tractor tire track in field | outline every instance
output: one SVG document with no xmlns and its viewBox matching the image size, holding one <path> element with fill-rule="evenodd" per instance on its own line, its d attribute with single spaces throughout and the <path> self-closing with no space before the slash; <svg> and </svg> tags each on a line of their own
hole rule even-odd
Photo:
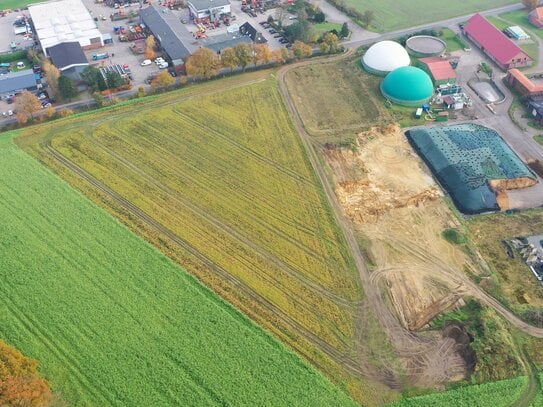
<svg viewBox="0 0 543 407">
<path fill-rule="evenodd" d="M 200 217 L 211 224 L 219 230 L 230 236 L 239 242 L 249 247 L 263 258 L 309 289 L 325 297 L 339 305 L 351 308 L 355 308 L 361 305 L 361 301 L 351 301 L 327 289 L 293 268 L 275 255 L 264 248 L 256 244 L 250 239 L 229 226 L 201 208 L 175 191 L 163 184 L 161 182 L 118 154 L 114 151 L 99 143 L 92 135 L 92 127 L 86 133 L 88 140 L 115 160 L 151 183 L 170 198 L 181 205 L 196 216 Z"/>
<path fill-rule="evenodd" d="M 99 191 L 107 196 L 133 216 L 152 229 L 169 239 L 204 264 L 211 270 L 250 299 L 263 307 L 280 320 L 289 328 L 314 345 L 330 358 L 346 368 L 346 370 L 358 377 L 365 377 L 368 372 L 363 370 L 357 361 L 347 356 L 297 322 L 273 303 L 262 297 L 251 288 L 207 257 L 164 225 L 157 221 L 131 202 L 120 195 L 97 179 L 82 168 L 64 156 L 53 147 L 49 139 L 45 139 L 41 145 L 45 152 L 63 166 L 86 181 Z"/>
<path fill-rule="evenodd" d="M 319 60 L 310 60 L 283 67 L 278 74 L 279 87 L 291 116 L 309 156 L 311 163 L 323 186 L 324 190 L 347 242 L 356 264 L 365 294 L 370 307 L 374 310 L 397 352 L 398 356 L 407 363 L 407 372 L 413 384 L 444 383 L 448 378 L 441 373 L 450 364 L 452 353 L 450 344 L 446 343 L 448 338 L 440 340 L 434 340 L 418 336 L 404 328 L 392 313 L 384 298 L 378 283 L 379 275 L 372 278 L 367 268 L 351 224 L 344 216 L 333 187 L 329 181 L 322 164 L 317 155 L 316 149 L 323 146 L 308 134 L 303 121 L 286 83 L 285 77 L 288 72 L 299 67 L 319 63 L 323 63 L 348 59 L 354 52 L 351 48 L 346 54 L 329 58 L 325 61 Z M 438 264 L 448 277 L 453 277 L 459 285 L 457 293 L 470 294 L 476 297 L 499 313 L 513 325 L 524 332 L 535 337 L 543 338 L 543 329 L 532 326 L 521 320 L 494 298 L 485 292 L 467 277 L 452 270 L 439 260 L 432 257 L 422 250 L 415 250 L 410 248 L 420 259 L 433 264 Z M 392 378 L 383 382 L 389 386 L 396 381 Z"/>
</svg>

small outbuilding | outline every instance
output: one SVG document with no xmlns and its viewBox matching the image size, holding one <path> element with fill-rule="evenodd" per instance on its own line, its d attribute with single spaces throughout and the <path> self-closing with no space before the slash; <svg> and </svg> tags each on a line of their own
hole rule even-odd
<svg viewBox="0 0 543 407">
<path fill-rule="evenodd" d="M 449 61 L 441 58 L 435 57 L 428 57 L 419 59 L 420 67 L 430 75 L 433 81 L 435 86 L 447 84 L 456 84 L 456 72 L 452 67 Z"/>
<path fill-rule="evenodd" d="M 531 24 L 539 28 L 543 28 L 543 7 L 537 7 L 529 13 L 528 18 Z"/>
<path fill-rule="evenodd" d="M 429 101 L 434 93 L 432 81 L 426 72 L 419 68 L 410 66 L 406 66 L 397 69 L 388 74 L 383 81 L 380 86 L 383 96 L 389 100 L 395 103 L 406 106 L 421 106 Z"/>
<path fill-rule="evenodd" d="M 408 66 L 410 65 L 410 58 L 404 47 L 400 44 L 394 41 L 389 41 L 388 40 L 378 42 L 370 47 L 363 56 L 361 61 L 364 69 L 370 73 L 377 75 L 384 76 L 398 68 Z"/>
</svg>

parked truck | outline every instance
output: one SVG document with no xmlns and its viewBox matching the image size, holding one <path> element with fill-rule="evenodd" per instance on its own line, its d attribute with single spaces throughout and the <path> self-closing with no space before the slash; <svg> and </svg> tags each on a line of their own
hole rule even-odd
<svg viewBox="0 0 543 407">
<path fill-rule="evenodd" d="M 96 53 L 98 54 L 93 54 L 92 59 L 94 61 L 101 60 L 109 58 L 109 54 L 107 53 Z"/>
</svg>

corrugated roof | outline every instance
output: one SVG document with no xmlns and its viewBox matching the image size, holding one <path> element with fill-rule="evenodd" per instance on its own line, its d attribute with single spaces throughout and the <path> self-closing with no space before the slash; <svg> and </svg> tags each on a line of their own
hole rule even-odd
<svg viewBox="0 0 543 407">
<path fill-rule="evenodd" d="M 140 16 L 144 22 L 160 43 L 161 46 L 172 60 L 179 59 L 185 60 L 189 56 L 198 48 L 190 43 L 196 42 L 192 35 L 187 29 L 171 11 L 165 8 L 156 8 L 159 6 L 151 5 L 144 9 L 140 10 Z"/>
<path fill-rule="evenodd" d="M 90 45 L 90 39 L 99 38 L 103 46 L 102 36 L 89 12 L 81 0 L 59 0 L 30 5 L 28 8 L 36 34 L 44 51 L 48 48 L 60 43 L 68 41 L 77 41 L 83 46 Z"/>
<path fill-rule="evenodd" d="M 464 30 L 482 46 L 488 54 L 492 55 L 500 64 L 505 65 L 509 63 L 514 58 L 518 58 L 520 53 L 524 57 L 528 58 L 528 60 L 532 60 L 525 52 L 497 28 L 493 25 L 480 14 L 476 14 L 471 17 L 464 27 Z"/>
<path fill-rule="evenodd" d="M 524 86 L 529 93 L 543 93 L 543 84 L 535 84 L 520 71 L 517 69 L 512 69 L 508 71 L 508 74 L 515 78 L 522 86 Z"/>
<path fill-rule="evenodd" d="M 47 49 L 47 51 L 54 65 L 61 70 L 69 69 L 74 66 L 88 65 L 88 61 L 78 41 L 73 42 L 67 42 L 56 45 Z"/>
<path fill-rule="evenodd" d="M 24 71 L 12 72 L 5 75 L 0 76 L 0 94 L 5 94 L 30 88 L 36 86 L 36 78 L 34 72 L 31 70 L 22 70 Z"/>
<path fill-rule="evenodd" d="M 432 77 L 437 81 L 451 79 L 456 77 L 456 73 L 448 61 L 440 58 L 434 57 L 428 57 L 426 58 L 421 58 L 420 61 L 426 65 L 431 73 Z"/>
<path fill-rule="evenodd" d="M 212 9 L 216 7 L 222 7 L 230 4 L 229 0 L 189 0 L 188 3 L 193 6 L 194 10 L 202 11 Z"/>
</svg>

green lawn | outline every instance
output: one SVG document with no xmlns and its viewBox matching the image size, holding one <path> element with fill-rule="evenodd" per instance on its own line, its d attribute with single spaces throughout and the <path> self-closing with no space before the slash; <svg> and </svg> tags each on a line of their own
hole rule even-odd
<svg viewBox="0 0 543 407">
<path fill-rule="evenodd" d="M 15 9 L 19 9 L 25 7 L 30 4 L 41 2 L 43 0 L 0 0 L 0 10 Z"/>
<path fill-rule="evenodd" d="M 517 11 L 501 14 L 500 17 L 522 27 L 527 30 L 529 35 L 534 34 L 543 39 L 543 30 L 536 27 L 529 23 L 527 15 L 528 14 L 526 10 L 519 10 Z"/>
<path fill-rule="evenodd" d="M 41 371 L 70 406 L 265 406 L 355 406 L 351 400 L 316 371 L 236 310 L 200 284 L 171 261 L 62 181 L 16 146 L 5 134 L 0 140 L 0 282 L 0 337 L 40 363 Z"/>
<path fill-rule="evenodd" d="M 485 383 L 478 385 L 463 386 L 452 390 L 404 399 L 399 402 L 391 404 L 390 407 L 439 407 L 444 406 L 467 407 L 509 407 L 515 404 L 521 395 L 523 390 L 527 384 L 527 378 L 523 376 L 511 379 Z"/>
<path fill-rule="evenodd" d="M 439 31 L 442 33 L 440 37 L 446 43 L 447 47 L 447 51 L 450 52 L 461 50 L 470 46 L 462 39 L 452 30 L 448 28 L 443 28 Z"/>
<path fill-rule="evenodd" d="M 318 23 L 314 25 L 315 31 L 318 33 L 322 33 L 334 30 L 335 29 L 339 34 L 340 30 L 341 32 L 342 24 L 338 23 L 333 23 L 326 22 L 322 23 Z"/>
<path fill-rule="evenodd" d="M 391 31 L 423 24 L 441 21 L 447 19 L 480 11 L 516 3 L 518 1 L 512 0 L 469 0 L 461 1 L 437 0 L 430 3 L 424 0 L 401 1 L 395 0 L 346 0 L 347 5 L 351 6 L 362 12 L 368 10 L 374 11 L 376 15 L 376 20 L 372 25 L 377 27 L 379 31 Z"/>
<path fill-rule="evenodd" d="M 534 136 L 534 140 L 540 144 L 543 145 L 543 135 L 536 135 L 538 136 Z"/>
</svg>

